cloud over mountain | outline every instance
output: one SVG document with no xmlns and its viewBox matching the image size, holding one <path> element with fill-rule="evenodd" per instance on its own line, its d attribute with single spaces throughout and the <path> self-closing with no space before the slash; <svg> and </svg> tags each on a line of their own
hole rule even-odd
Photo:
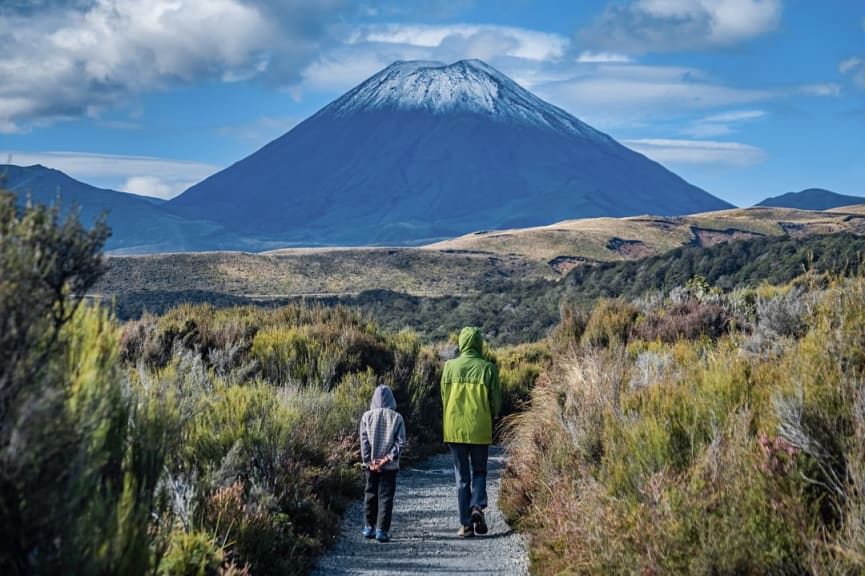
<svg viewBox="0 0 865 576">
<path fill-rule="evenodd" d="M 611 3 L 591 26 L 581 31 L 580 37 L 593 47 L 636 53 L 680 51 L 732 45 L 758 37 L 775 29 L 779 25 L 782 9 L 781 0 L 639 0 L 627 3 Z"/>
<path fill-rule="evenodd" d="M 397 62 L 377 73 L 260 150 L 193 187 L 165 205 L 180 216 L 208 219 L 236 232 L 303 244 L 413 243 L 449 237 L 481 229 L 531 226 L 587 216 L 620 216 L 650 213 L 671 215 L 718 209 L 730 206 L 562 110 L 542 100 L 481 60 L 462 60 L 449 65 L 426 61 Z"/>
<path fill-rule="evenodd" d="M 81 0 L 28 2 L 14 1 L 0 5 L 0 37 L 5 41 L 0 66 L 0 131 L 11 132 L 26 129 L 30 122 L 94 115 L 139 93 L 203 79 L 234 81 L 256 78 L 282 85 L 296 81 L 300 70 L 316 56 L 326 25 L 344 6 L 339 0 L 326 0 L 312 3 L 233 0 L 186 0 L 177 3 L 164 0 Z"/>
</svg>

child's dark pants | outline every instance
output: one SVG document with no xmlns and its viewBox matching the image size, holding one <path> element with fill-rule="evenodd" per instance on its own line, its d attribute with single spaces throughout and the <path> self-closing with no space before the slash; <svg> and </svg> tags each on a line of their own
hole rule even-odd
<svg viewBox="0 0 865 576">
<path fill-rule="evenodd" d="M 393 504 L 396 485 L 396 478 L 397 470 L 385 470 L 374 472 L 367 470 L 366 475 L 366 483 L 364 505 L 364 514 L 367 525 L 388 532 L 390 528 L 392 517 Z"/>
</svg>

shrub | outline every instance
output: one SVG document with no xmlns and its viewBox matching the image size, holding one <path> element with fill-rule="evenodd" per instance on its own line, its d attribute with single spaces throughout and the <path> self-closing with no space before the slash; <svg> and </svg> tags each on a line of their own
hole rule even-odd
<svg viewBox="0 0 865 576">
<path fill-rule="evenodd" d="M 495 353 L 494 362 L 498 366 L 500 383 L 502 388 L 502 407 L 500 416 L 505 417 L 510 414 L 522 411 L 525 407 L 529 400 L 531 392 L 542 370 L 547 367 L 551 360 L 550 351 L 544 343 L 535 343 L 498 349 Z"/>
<path fill-rule="evenodd" d="M 592 311 L 580 341 L 585 345 L 600 347 L 607 347 L 617 344 L 626 344 L 631 335 L 632 329 L 638 317 L 638 311 L 636 307 L 622 300 L 612 299 L 604 299 L 599 301 Z"/>
<path fill-rule="evenodd" d="M 673 304 L 665 309 L 660 309 L 643 316 L 636 324 L 634 328 L 634 336 L 648 341 L 657 340 L 670 343 L 680 339 L 693 340 L 702 337 L 715 339 L 726 333 L 729 327 L 729 322 L 724 306 L 719 303 L 707 303 L 696 300 L 688 300 L 681 303 Z"/>
<path fill-rule="evenodd" d="M 865 467 L 861 466 L 865 449 L 865 279 L 834 280 L 818 293 L 805 294 L 797 288 L 758 289 L 752 301 L 778 299 L 763 319 L 783 332 L 776 356 L 742 353 L 748 334 L 724 333 L 716 338 L 633 340 L 625 353 L 593 348 L 595 341 L 584 337 L 586 348 L 556 357 L 533 391 L 530 410 L 508 420 L 508 444 L 511 455 L 501 489 L 502 504 L 509 517 L 531 533 L 533 568 L 539 573 L 741 574 L 860 573 L 865 569 Z M 668 316 L 682 304 L 670 303 L 645 313 Z M 610 312 L 594 310 L 593 319 Z"/>
<path fill-rule="evenodd" d="M 89 231 L 79 223 L 75 209 L 61 223 L 59 206 L 28 205 L 19 209 L 12 194 L 0 191 L 0 428 L 0 570 L 5 574 L 35 574 L 60 572 L 146 574 L 159 554 L 152 546 L 147 522 L 155 511 L 154 490 L 163 463 L 165 423 L 159 420 L 144 399 L 125 387 L 117 360 L 119 333 L 106 313 L 82 304 L 84 295 L 104 270 L 100 250 L 109 232 L 101 219 Z"/>
<path fill-rule="evenodd" d="M 795 286 L 784 294 L 769 298 L 759 297 L 756 302 L 756 308 L 757 326 L 759 330 L 777 335 L 798 338 L 804 335 L 808 328 L 807 316 L 810 312 L 811 304 L 803 288 Z"/>
<path fill-rule="evenodd" d="M 204 533 L 198 532 L 187 533 L 178 531 L 172 538 L 166 555 L 161 561 L 158 572 L 159 576 L 217 576 L 223 560 L 223 555 L 219 546 L 214 542 L 212 537 Z"/>
</svg>

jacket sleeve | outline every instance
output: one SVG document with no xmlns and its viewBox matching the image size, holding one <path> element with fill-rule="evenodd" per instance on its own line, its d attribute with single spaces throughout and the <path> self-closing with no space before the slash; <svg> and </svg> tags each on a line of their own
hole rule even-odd
<svg viewBox="0 0 865 576">
<path fill-rule="evenodd" d="M 498 416 L 501 410 L 502 396 L 501 387 L 498 373 L 498 369 L 496 365 L 492 363 L 491 370 L 490 393 L 491 413 L 494 418 Z"/>
<path fill-rule="evenodd" d="M 360 421 L 359 429 L 359 433 L 361 449 L 361 458 L 364 466 L 369 466 L 371 462 L 371 448 L 366 419 L 366 414 L 364 414 Z"/>
<path fill-rule="evenodd" d="M 399 415 L 395 429 L 395 436 L 394 441 L 388 455 L 392 462 L 396 462 L 406 442 L 406 432 L 403 418 Z"/>
<path fill-rule="evenodd" d="M 443 412 L 446 410 L 448 397 L 450 388 L 448 378 L 448 362 L 446 362 L 443 368 L 440 383 L 440 391 L 442 403 L 442 408 Z"/>
</svg>

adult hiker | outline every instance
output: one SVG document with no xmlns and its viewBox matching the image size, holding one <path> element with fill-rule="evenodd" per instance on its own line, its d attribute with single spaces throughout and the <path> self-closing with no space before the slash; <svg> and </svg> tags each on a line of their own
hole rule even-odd
<svg viewBox="0 0 865 576">
<path fill-rule="evenodd" d="M 496 366 L 482 357 L 483 339 L 480 329 L 473 327 L 464 327 L 459 336 L 459 357 L 445 362 L 441 382 L 441 393 L 443 408 L 443 431 L 444 441 L 449 447 L 453 457 L 460 525 L 458 536 L 470 537 L 476 534 L 484 534 L 488 531 L 483 511 L 487 506 L 486 480 L 489 445 L 493 444 L 493 421 L 498 415 L 501 405 L 501 390 Z"/>
</svg>

